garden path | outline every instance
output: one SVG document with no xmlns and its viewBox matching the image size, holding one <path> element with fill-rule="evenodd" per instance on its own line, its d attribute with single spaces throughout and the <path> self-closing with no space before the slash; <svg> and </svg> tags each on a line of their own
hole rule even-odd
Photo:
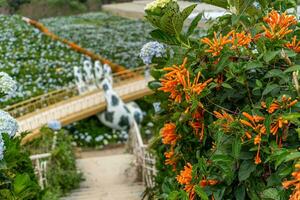
<svg viewBox="0 0 300 200">
<path fill-rule="evenodd" d="M 124 17 L 136 19 L 143 19 L 144 17 L 144 9 L 148 3 L 152 2 L 154 0 L 137 0 L 131 2 L 123 3 L 111 4 L 103 5 L 102 8 L 105 11 L 111 12 L 113 14 L 118 15 Z M 194 10 L 192 15 L 190 17 L 192 18 L 198 14 L 198 13 L 205 12 L 205 16 L 207 17 L 211 17 L 213 18 L 224 14 L 225 10 L 214 6 L 203 3 L 198 3 L 197 1 L 197 6 Z M 178 1 L 180 8 L 182 9 L 190 5 L 194 4 L 193 2 L 183 1 Z"/>
<path fill-rule="evenodd" d="M 140 200 L 145 187 L 141 183 L 136 181 L 137 179 L 137 175 L 136 170 L 133 164 L 134 162 L 134 156 L 130 154 L 126 153 L 124 147 L 115 149 L 82 153 L 82 157 L 79 159 L 77 161 L 78 168 L 83 172 L 85 180 L 81 185 L 79 189 L 73 191 L 68 197 L 62 198 L 62 200 Z"/>
</svg>

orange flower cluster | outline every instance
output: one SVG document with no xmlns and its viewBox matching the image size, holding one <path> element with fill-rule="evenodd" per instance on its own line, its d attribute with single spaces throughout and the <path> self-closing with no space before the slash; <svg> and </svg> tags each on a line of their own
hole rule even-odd
<svg viewBox="0 0 300 200">
<path fill-rule="evenodd" d="M 191 164 L 189 163 L 187 163 L 187 164 L 184 168 L 180 173 L 180 175 L 177 175 L 176 180 L 177 178 L 178 183 L 185 186 L 184 190 L 188 193 L 189 193 L 189 200 L 193 200 L 195 197 L 195 192 L 194 188 L 195 184 L 192 183 L 192 172 L 193 168 Z M 219 183 L 219 181 L 214 179 L 209 179 L 203 178 L 200 182 L 199 184 L 201 188 L 202 187 L 213 186 Z"/>
<path fill-rule="evenodd" d="M 216 118 L 217 118 L 222 121 L 221 122 L 220 124 L 224 131 L 224 132 L 228 132 L 230 131 L 230 127 L 233 122 L 234 122 L 234 118 L 231 116 L 233 115 L 231 115 L 226 112 L 222 110 L 222 113 L 215 111 L 213 112 Z M 217 122 L 218 121 L 214 122 L 217 123 Z"/>
<path fill-rule="evenodd" d="M 238 49 L 238 47 L 248 47 L 252 40 L 251 34 L 250 33 L 246 34 L 244 31 L 240 33 L 237 33 L 237 32 L 233 30 L 223 37 L 221 33 L 218 39 L 216 31 L 214 34 L 214 37 L 211 41 L 208 37 L 201 39 L 201 41 L 209 46 L 209 49 L 205 50 L 205 52 L 210 53 L 211 53 L 213 57 L 219 56 L 225 45 L 230 44 L 231 44 L 231 49 Z"/>
<path fill-rule="evenodd" d="M 228 33 L 227 35 L 223 37 L 221 33 L 218 39 L 217 34 L 218 33 L 214 32 L 214 37 L 211 41 L 208 37 L 201 39 L 201 43 L 202 42 L 206 44 L 210 47 L 207 51 L 206 49 L 205 52 L 210 53 L 211 53 L 213 57 L 218 56 L 219 56 L 221 52 L 225 45 L 231 43 L 231 40 L 229 39 L 230 35 Z"/>
<path fill-rule="evenodd" d="M 239 47 L 245 47 L 247 48 L 251 42 L 252 40 L 251 34 L 250 33 L 246 34 L 245 31 L 240 32 L 242 33 L 237 33 L 236 31 L 232 31 L 231 33 L 230 31 L 231 37 L 231 42 L 232 46 L 231 49 L 237 49 Z"/>
<path fill-rule="evenodd" d="M 189 199 L 192 200 L 195 198 L 194 184 L 192 184 L 192 170 L 193 168 L 191 164 L 189 163 L 187 163 L 187 165 L 183 167 L 185 168 L 180 172 L 180 175 L 177 175 L 176 180 L 177 178 L 178 183 L 179 183 L 186 186 L 185 187 L 184 189 L 188 194 L 189 192 Z"/>
<path fill-rule="evenodd" d="M 176 133 L 176 125 L 173 123 L 166 123 L 162 129 L 161 128 L 160 133 L 162 137 L 163 144 L 174 145 L 175 145 L 178 138 L 177 134 Z"/>
<path fill-rule="evenodd" d="M 300 198 L 300 164 L 296 164 L 295 167 L 296 170 L 292 173 L 292 175 L 294 179 L 289 181 L 284 181 L 282 184 L 285 189 L 287 189 L 291 187 L 295 187 L 294 191 L 293 192 L 290 196 L 289 200 L 299 200 Z"/>
<path fill-rule="evenodd" d="M 168 152 L 165 152 L 164 154 L 166 159 L 165 161 L 165 165 L 171 165 L 173 167 L 173 171 L 176 171 L 177 157 L 176 159 L 175 153 L 173 148 L 170 148 L 172 149 Z"/>
<path fill-rule="evenodd" d="M 290 29 L 289 28 L 293 25 L 297 24 L 296 16 L 288 15 L 286 13 L 280 14 L 276 11 L 274 10 L 268 14 L 269 15 L 265 17 L 264 20 L 268 25 L 268 27 L 264 26 L 262 28 L 264 29 L 265 33 L 265 37 L 266 37 L 273 40 L 274 39 L 281 39 L 285 37 L 285 36 L 293 31 Z"/>
<path fill-rule="evenodd" d="M 257 164 L 261 163 L 260 153 L 261 143 L 261 137 L 266 134 L 266 128 L 263 123 L 263 121 L 266 119 L 263 117 L 255 115 L 253 116 L 245 112 L 242 112 L 243 116 L 247 118 L 248 120 L 249 121 L 241 119 L 240 122 L 244 125 L 251 128 L 256 134 L 255 138 L 254 139 L 254 144 L 259 146 L 258 147 L 257 153 L 255 159 L 255 164 Z M 252 137 L 251 132 L 246 131 L 245 134 L 248 139 L 251 139 Z"/>
<path fill-rule="evenodd" d="M 176 66 L 164 68 L 164 71 L 168 71 L 161 80 L 162 86 L 159 90 L 170 93 L 170 98 L 176 102 L 179 103 L 183 102 L 182 101 L 182 96 L 184 93 L 186 101 L 190 100 L 191 95 L 196 94 L 200 94 L 207 86 L 212 80 L 213 79 L 210 79 L 202 83 L 198 83 L 200 78 L 200 73 L 198 73 L 196 77 L 192 83 L 190 79 L 190 74 L 188 70 L 187 70 L 185 66 L 187 62 L 187 58 L 185 58 L 182 65 L 180 66 Z"/>
<path fill-rule="evenodd" d="M 293 106 L 299 101 L 297 100 L 292 100 L 292 98 L 290 97 L 287 98 L 286 95 L 283 95 L 280 101 L 276 100 L 273 101 L 271 105 L 270 105 L 268 109 L 265 102 L 261 102 L 262 109 L 263 108 L 267 109 L 267 112 L 271 114 L 280 109 L 282 110 L 291 108 Z"/>
<path fill-rule="evenodd" d="M 293 41 L 286 44 L 285 45 L 286 47 L 296 52 L 296 53 L 300 53 L 300 41 L 297 42 L 297 36 L 294 36 L 292 40 Z"/>
</svg>

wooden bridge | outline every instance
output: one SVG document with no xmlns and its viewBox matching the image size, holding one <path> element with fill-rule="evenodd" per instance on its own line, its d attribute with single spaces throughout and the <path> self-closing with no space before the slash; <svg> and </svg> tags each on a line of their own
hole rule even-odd
<svg viewBox="0 0 300 200">
<path fill-rule="evenodd" d="M 64 125 L 84 119 L 105 110 L 106 104 L 102 89 L 97 89 L 80 95 L 76 86 L 73 86 L 39 96 L 17 104 L 7 107 L 5 110 L 18 120 L 20 128 L 19 127 L 19 132 L 28 131 L 32 131 L 32 133 L 27 135 L 23 140 L 25 143 L 39 135 L 39 129 L 50 121 L 53 120 L 58 120 Z M 114 90 L 119 94 L 122 99 L 126 102 L 138 99 L 151 93 L 151 90 L 147 87 L 148 83 L 144 75 L 144 67 L 131 70 L 127 70 L 113 74 Z"/>
</svg>

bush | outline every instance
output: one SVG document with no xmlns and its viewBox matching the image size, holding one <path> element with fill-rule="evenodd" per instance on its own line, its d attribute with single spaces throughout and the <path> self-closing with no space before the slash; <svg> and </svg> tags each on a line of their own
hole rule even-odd
<svg viewBox="0 0 300 200">
<path fill-rule="evenodd" d="M 47 128 L 41 128 L 41 137 L 27 144 L 26 144 L 25 148 L 29 150 L 33 154 L 37 154 L 50 152 L 51 156 L 48 164 L 47 177 L 47 186 L 44 192 L 43 199 L 55 199 L 55 200 L 64 195 L 71 190 L 78 187 L 82 179 L 82 175 L 78 171 L 76 167 L 75 156 L 73 150 L 72 141 L 72 137 L 67 134 L 66 131 L 62 130 L 57 133 L 57 143 L 56 147 L 52 151 L 52 146 L 54 133 L 51 129 Z"/>
<path fill-rule="evenodd" d="M 295 200 L 300 198 L 300 187 L 300 154 L 297 149 L 300 143 L 300 106 L 298 102 L 300 94 L 297 73 L 299 69 L 299 24 L 294 16 L 284 12 L 296 5 L 294 1 L 209 1 L 204 1 L 230 9 L 231 14 L 226 14 L 214 21 L 204 37 L 196 39 L 190 36 L 194 32 L 202 15 L 197 16 L 187 29 L 183 29 L 184 22 L 196 5 L 192 5 L 181 12 L 175 0 L 163 1 L 157 0 L 146 7 L 146 18 L 157 28 L 151 32 L 152 38 L 163 43 L 175 55 L 165 55 L 151 71 L 156 80 L 148 85 L 156 92 L 150 99 L 161 102 L 162 114 L 158 116 L 156 123 L 162 127 L 151 147 L 156 152 L 158 173 L 156 179 L 156 186 L 153 190 L 153 197 L 159 199 L 253 199 L 288 199 Z"/>
</svg>

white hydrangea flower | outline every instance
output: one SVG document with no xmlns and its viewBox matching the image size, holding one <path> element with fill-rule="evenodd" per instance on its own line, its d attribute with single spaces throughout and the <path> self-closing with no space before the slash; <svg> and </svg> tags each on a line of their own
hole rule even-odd
<svg viewBox="0 0 300 200">
<path fill-rule="evenodd" d="M 1 134 L 0 135 L 0 160 L 3 160 L 4 156 L 5 146 L 4 141 Z"/>
<path fill-rule="evenodd" d="M 168 4 L 171 2 L 177 2 L 177 0 L 158 0 L 154 1 L 146 5 L 145 10 L 153 11 L 158 8 L 162 9 L 163 8 Z"/>
<path fill-rule="evenodd" d="M 142 48 L 140 53 L 140 57 L 143 61 L 145 65 L 148 65 L 152 63 L 153 56 L 154 57 L 163 57 L 163 56 L 166 52 L 166 50 L 163 44 L 158 43 L 160 42 L 153 41 L 155 42 L 149 42 L 145 44 Z"/>
<path fill-rule="evenodd" d="M 0 134 L 5 133 L 7 133 L 10 137 L 14 137 L 16 133 L 17 132 L 19 127 L 17 121 L 8 113 L 2 110 L 0 110 Z"/>
<path fill-rule="evenodd" d="M 1 93 L 9 96 L 13 94 L 16 90 L 16 81 L 13 80 L 8 74 L 4 72 L 0 72 L 0 91 Z"/>
</svg>

